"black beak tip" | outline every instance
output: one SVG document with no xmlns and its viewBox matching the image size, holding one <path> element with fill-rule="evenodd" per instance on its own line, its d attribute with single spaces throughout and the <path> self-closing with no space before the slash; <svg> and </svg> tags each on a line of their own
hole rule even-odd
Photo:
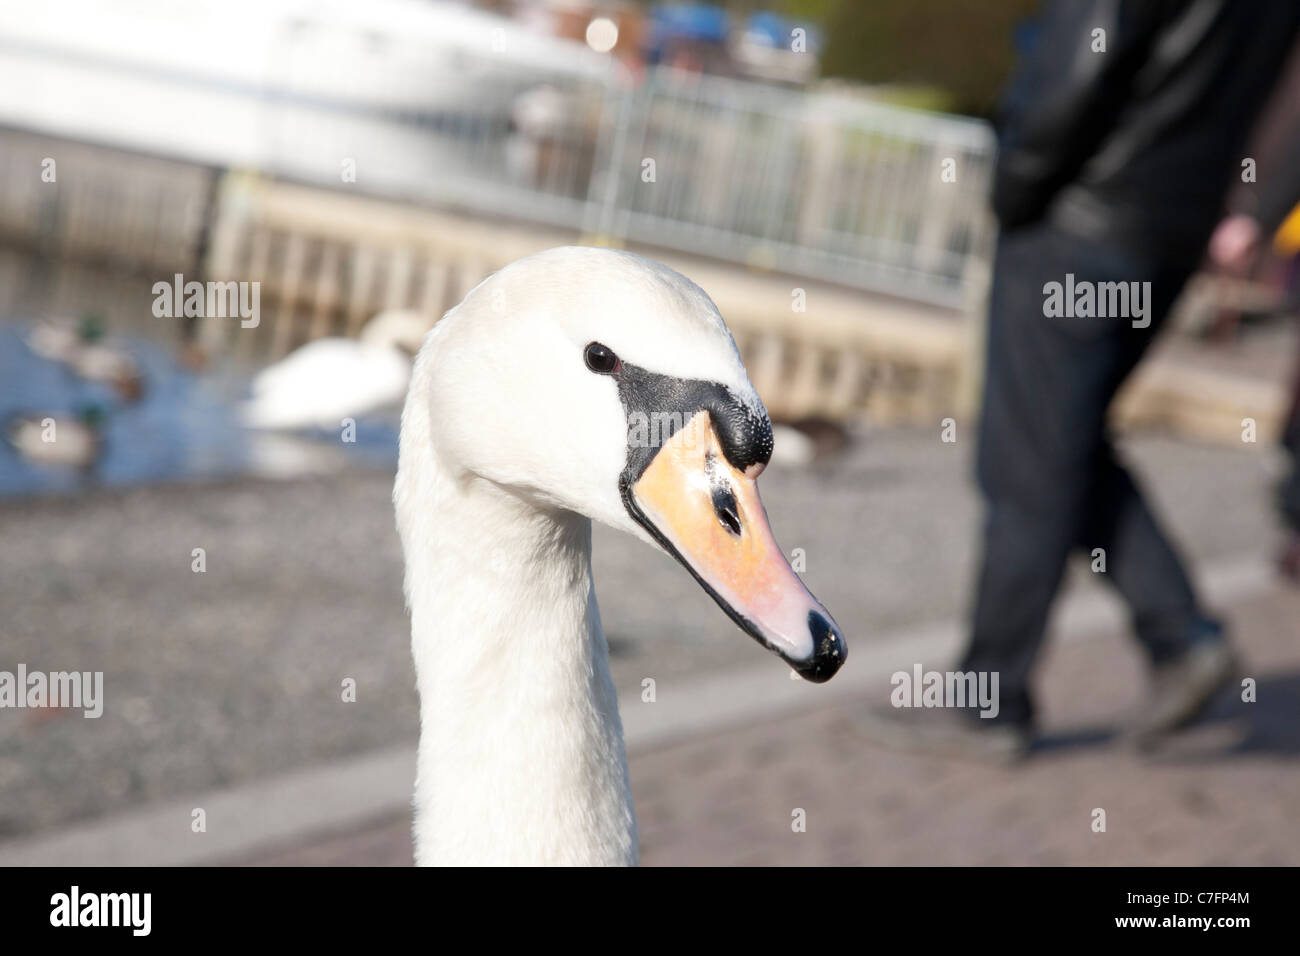
<svg viewBox="0 0 1300 956">
<path fill-rule="evenodd" d="M 847 646 L 842 635 L 834 623 L 825 616 L 815 611 L 810 611 L 808 618 L 808 625 L 813 641 L 814 652 L 811 657 L 804 661 L 791 662 L 797 673 L 806 680 L 816 683 L 823 683 L 831 679 L 838 671 L 847 657 Z"/>
</svg>

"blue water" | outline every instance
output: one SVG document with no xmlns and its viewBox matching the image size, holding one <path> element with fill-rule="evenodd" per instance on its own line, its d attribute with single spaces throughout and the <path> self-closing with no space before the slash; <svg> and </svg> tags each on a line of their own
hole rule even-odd
<svg viewBox="0 0 1300 956">
<path fill-rule="evenodd" d="M 178 363 L 170 349 L 156 342 L 113 337 L 107 343 L 131 353 L 145 374 L 145 391 L 140 401 L 128 402 L 110 388 L 84 380 L 61 364 L 34 355 L 24 341 L 28 325 L 0 322 L 0 434 L 7 433 L 9 420 L 16 414 L 63 415 L 75 417 L 89 405 L 103 409 L 102 454 L 89 471 L 33 464 L 21 457 L 7 439 L 0 437 L 0 496 L 77 492 L 91 487 L 230 477 L 263 472 L 259 448 L 267 436 L 241 428 L 236 412 L 237 403 L 248 394 L 248 372 L 225 370 L 195 374 Z M 318 447 L 314 460 L 341 467 L 351 464 L 395 468 L 397 448 L 397 423 L 395 413 L 359 418 L 355 445 L 340 442 L 338 433 L 299 433 L 301 445 Z"/>
</svg>

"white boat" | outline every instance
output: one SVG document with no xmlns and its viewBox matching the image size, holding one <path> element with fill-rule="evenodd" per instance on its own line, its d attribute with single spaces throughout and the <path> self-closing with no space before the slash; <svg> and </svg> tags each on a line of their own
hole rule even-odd
<svg viewBox="0 0 1300 956">
<path fill-rule="evenodd" d="M 465 153 L 464 141 L 507 135 L 516 98 L 543 83 L 601 81 L 616 65 L 578 42 L 536 33 L 509 19 L 457 4 L 414 0 L 139 0 L 13 0 L 0 5 L 0 125 L 218 167 L 248 169 L 305 182 L 338 186 L 348 182 L 348 162 L 358 189 L 430 195 L 437 192 L 436 170 Z"/>
</svg>

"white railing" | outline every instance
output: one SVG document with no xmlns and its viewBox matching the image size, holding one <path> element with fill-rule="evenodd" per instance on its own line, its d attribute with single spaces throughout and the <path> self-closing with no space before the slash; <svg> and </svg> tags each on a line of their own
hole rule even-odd
<svg viewBox="0 0 1300 956">
<path fill-rule="evenodd" d="M 992 133 L 983 122 L 831 96 L 762 87 L 738 81 L 684 75 L 661 70 L 621 97 L 600 170 L 607 179 L 593 181 L 592 210 L 597 232 L 928 301 L 959 305 L 973 267 L 978 267 L 989 225 L 986 198 L 994 148 Z"/>
<path fill-rule="evenodd" d="M 296 149 L 277 151 L 287 161 L 276 173 L 294 175 L 293 155 L 357 156 L 358 187 L 386 194 L 426 199 L 472 211 L 570 228 L 608 240 L 644 243 L 950 306 L 962 306 L 973 269 L 981 269 L 990 222 L 985 206 L 995 142 L 987 124 L 966 118 L 921 112 L 837 95 L 803 92 L 658 68 L 635 85 L 612 73 L 604 79 L 537 74 L 529 78 L 485 72 L 478 87 L 482 109 L 351 117 L 318 112 L 281 133 Z"/>
</svg>

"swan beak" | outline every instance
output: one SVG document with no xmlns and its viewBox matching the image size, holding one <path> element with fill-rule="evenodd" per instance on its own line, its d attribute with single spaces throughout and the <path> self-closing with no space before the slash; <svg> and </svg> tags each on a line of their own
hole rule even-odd
<svg viewBox="0 0 1300 956">
<path fill-rule="evenodd" d="M 764 464 L 755 464 L 740 472 L 727 461 L 708 411 L 701 411 L 661 445 L 638 478 L 624 488 L 631 515 L 683 564 L 741 628 L 784 659 L 804 678 L 816 682 L 828 681 L 844 662 L 848 651 L 841 633 L 826 609 L 809 592 L 776 543 L 757 490 L 756 480 Z"/>
</svg>

